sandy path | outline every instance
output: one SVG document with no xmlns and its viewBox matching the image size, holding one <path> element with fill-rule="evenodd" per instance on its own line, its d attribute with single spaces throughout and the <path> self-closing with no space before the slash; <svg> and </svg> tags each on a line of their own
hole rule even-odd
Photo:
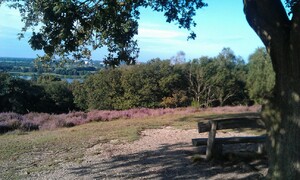
<svg viewBox="0 0 300 180">
<path fill-rule="evenodd" d="M 120 142 L 114 141 L 104 144 L 98 144 L 86 150 L 85 156 L 83 161 L 79 163 L 74 163 L 62 164 L 54 171 L 34 175 L 29 179 L 256 179 L 266 173 L 267 169 L 265 164 L 259 161 L 255 161 L 246 163 L 242 162 L 200 162 L 194 163 L 191 157 L 198 153 L 205 151 L 205 147 L 193 147 L 190 139 L 200 137 L 207 137 L 207 133 L 203 133 L 199 134 L 196 129 L 190 130 L 181 130 L 170 127 L 166 127 L 161 129 L 155 129 L 143 131 L 139 140 L 131 143 L 120 144 Z M 221 133 L 216 136 L 245 136 L 248 134 L 236 133 Z M 241 147 L 230 147 L 230 149 L 237 149 Z"/>
</svg>

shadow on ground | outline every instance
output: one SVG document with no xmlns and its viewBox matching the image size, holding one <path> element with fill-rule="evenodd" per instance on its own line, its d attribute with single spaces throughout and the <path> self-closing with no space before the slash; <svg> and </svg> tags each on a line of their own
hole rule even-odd
<svg viewBox="0 0 300 180">
<path fill-rule="evenodd" d="M 220 160 L 212 162 L 206 162 L 200 159 L 193 163 L 192 158 L 199 152 L 203 153 L 204 147 L 190 147 L 190 144 L 174 144 L 172 145 L 163 145 L 158 149 L 151 151 L 145 151 L 132 154 L 120 155 L 104 160 L 94 160 L 98 163 L 86 163 L 87 165 L 82 164 L 81 167 L 71 168 L 70 167 L 69 172 L 79 178 L 108 179 L 186 179 L 258 179 L 262 177 L 262 171 L 266 171 L 267 167 L 266 160 L 265 158 L 251 159 L 242 159 Z"/>
</svg>

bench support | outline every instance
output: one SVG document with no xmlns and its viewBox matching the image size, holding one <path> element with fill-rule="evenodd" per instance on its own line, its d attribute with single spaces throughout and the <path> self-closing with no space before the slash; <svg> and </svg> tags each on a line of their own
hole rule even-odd
<svg viewBox="0 0 300 180">
<path fill-rule="evenodd" d="M 216 134 L 217 124 L 215 121 L 211 121 L 209 122 L 211 125 L 211 130 L 209 131 L 209 135 L 207 141 L 206 157 L 206 160 L 210 160 L 214 155 L 213 154 L 214 144 Z"/>
</svg>

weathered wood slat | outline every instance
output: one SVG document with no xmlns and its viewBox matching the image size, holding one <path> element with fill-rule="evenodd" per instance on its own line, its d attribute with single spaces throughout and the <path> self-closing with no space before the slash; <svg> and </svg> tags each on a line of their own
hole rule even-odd
<svg viewBox="0 0 300 180">
<path fill-rule="evenodd" d="M 210 126 L 209 122 L 199 122 L 198 125 L 198 132 L 201 133 L 205 132 L 209 132 L 210 130 L 211 124 Z"/>
<path fill-rule="evenodd" d="M 207 146 L 206 153 L 206 159 L 210 159 L 211 158 L 213 153 L 212 152 L 212 151 L 214 147 L 215 141 L 214 143 L 215 139 L 217 126 L 217 123 L 214 121 L 210 121 L 211 127 L 211 129 L 208 136 Z"/>
<path fill-rule="evenodd" d="M 255 129 L 259 128 L 264 129 L 265 127 L 264 122 L 259 118 L 227 118 L 229 119 L 212 120 L 205 122 L 199 122 L 198 125 L 198 129 L 199 133 L 207 132 L 210 131 L 211 127 L 211 121 L 217 122 L 217 130 L 226 129 L 245 128 L 251 128 Z"/>
<path fill-rule="evenodd" d="M 196 139 L 192 139 L 192 145 L 195 146 L 207 145 L 207 142 L 208 138 L 194 138 Z"/>
<path fill-rule="evenodd" d="M 264 143 L 266 140 L 266 136 L 264 135 L 262 136 L 258 136 L 240 137 L 234 137 L 216 138 L 214 140 L 214 144 L 228 144 L 245 143 Z M 197 139 L 192 139 L 192 144 L 195 146 L 207 145 L 207 138 L 195 138 Z"/>
</svg>

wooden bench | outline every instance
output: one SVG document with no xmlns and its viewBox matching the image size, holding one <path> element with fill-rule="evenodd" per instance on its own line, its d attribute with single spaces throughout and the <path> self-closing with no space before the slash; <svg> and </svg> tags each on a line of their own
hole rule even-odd
<svg viewBox="0 0 300 180">
<path fill-rule="evenodd" d="M 215 119 L 204 122 L 198 122 L 198 129 L 199 133 L 208 132 L 209 130 L 208 138 L 202 138 L 192 139 L 192 144 L 195 146 L 207 145 L 206 150 L 206 159 L 209 160 L 214 157 L 218 156 L 222 151 L 222 145 L 225 144 L 249 143 L 257 143 L 264 144 L 266 137 L 265 135 L 259 136 L 234 137 L 216 138 L 216 131 L 223 129 L 240 129 L 247 128 L 256 129 L 258 128 L 263 130 L 265 128 L 264 124 L 259 117 L 244 117 L 240 118 Z M 259 151 L 262 151 L 263 146 L 259 146 Z"/>
</svg>

